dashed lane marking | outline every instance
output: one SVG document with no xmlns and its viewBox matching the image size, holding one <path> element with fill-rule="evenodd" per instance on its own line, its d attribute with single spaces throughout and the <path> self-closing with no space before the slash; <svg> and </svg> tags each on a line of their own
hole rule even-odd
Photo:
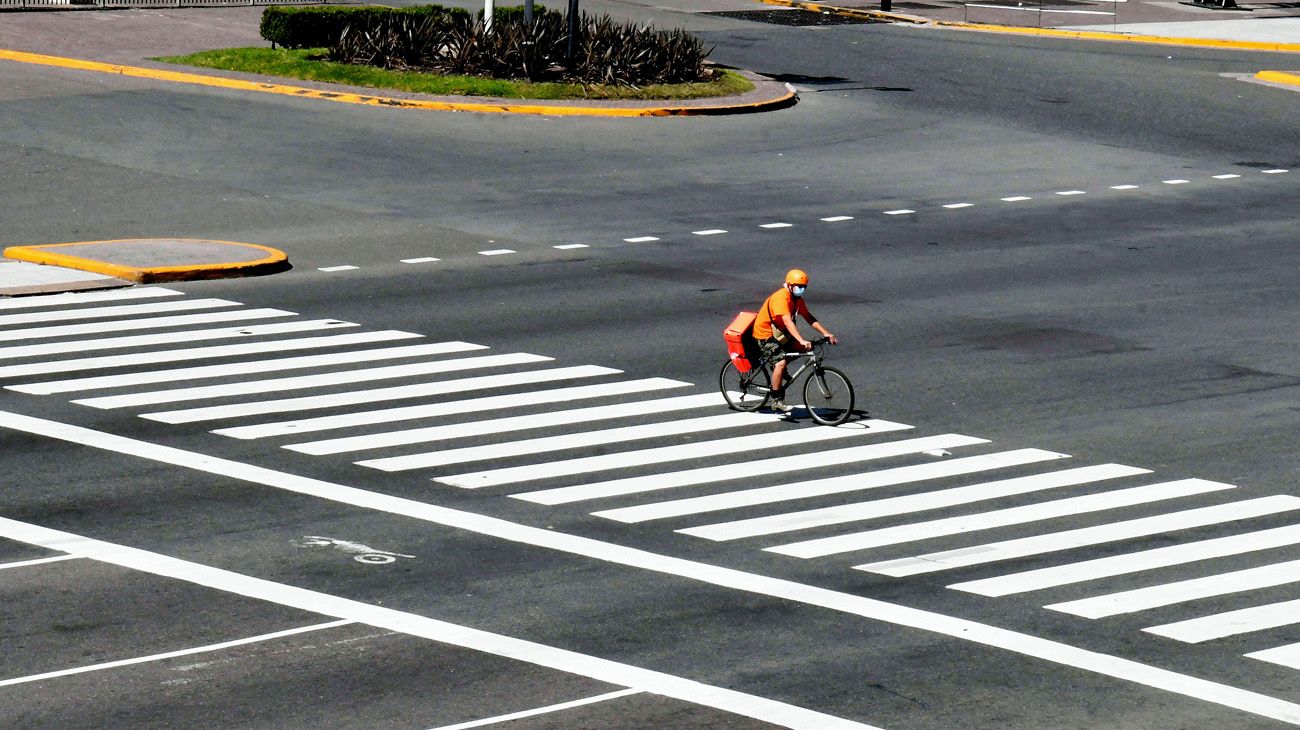
<svg viewBox="0 0 1300 730">
<path fill-rule="evenodd" d="M 318 267 L 319 271 L 330 273 L 344 271 L 355 270 L 360 268 L 354 265 L 335 265 L 337 266 Z"/>
</svg>

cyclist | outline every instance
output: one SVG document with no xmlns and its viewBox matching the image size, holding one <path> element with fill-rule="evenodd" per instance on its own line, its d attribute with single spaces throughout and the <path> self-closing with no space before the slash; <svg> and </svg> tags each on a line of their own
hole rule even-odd
<svg viewBox="0 0 1300 730">
<path fill-rule="evenodd" d="M 805 351 L 811 348 L 811 343 L 803 338 L 795 324 L 795 316 L 802 315 L 809 325 L 833 344 L 838 344 L 837 338 L 823 326 L 809 311 L 803 297 L 809 283 L 809 277 L 802 269 L 792 269 L 786 274 L 784 286 L 768 297 L 760 309 L 753 325 L 753 336 L 762 348 L 763 355 L 775 362 L 772 374 L 773 403 L 772 409 L 788 413 L 792 409 L 784 403 L 784 378 L 787 362 L 781 353 Z"/>
</svg>

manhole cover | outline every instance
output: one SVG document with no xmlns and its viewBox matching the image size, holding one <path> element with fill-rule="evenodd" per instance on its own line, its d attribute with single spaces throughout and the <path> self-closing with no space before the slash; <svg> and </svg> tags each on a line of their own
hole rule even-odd
<svg viewBox="0 0 1300 730">
<path fill-rule="evenodd" d="M 732 18 L 788 26 L 826 26 L 864 24 L 888 22 L 871 18 L 816 12 L 800 9 L 790 9 L 786 10 L 757 10 L 704 12 L 699 14 Z"/>
</svg>

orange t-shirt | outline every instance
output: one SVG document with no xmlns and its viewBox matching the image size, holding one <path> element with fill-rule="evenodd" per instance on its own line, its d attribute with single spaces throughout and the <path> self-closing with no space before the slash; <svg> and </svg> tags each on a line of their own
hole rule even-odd
<svg viewBox="0 0 1300 730">
<path fill-rule="evenodd" d="M 754 324 L 753 332 L 755 339 L 761 342 L 773 336 L 773 322 L 779 320 L 781 315 L 802 315 L 806 321 L 813 321 L 802 298 L 796 300 L 787 288 L 783 287 L 767 298 L 760 310 Z"/>
</svg>

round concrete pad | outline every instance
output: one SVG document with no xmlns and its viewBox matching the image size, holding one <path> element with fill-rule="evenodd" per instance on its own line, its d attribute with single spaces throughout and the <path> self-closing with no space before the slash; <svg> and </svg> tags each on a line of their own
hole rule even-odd
<svg viewBox="0 0 1300 730">
<path fill-rule="evenodd" d="M 269 274 L 290 268 L 287 257 L 282 251 L 256 244 L 198 239 L 123 239 L 107 241 L 93 241 L 9 247 L 3 252 L 6 257 L 23 261 L 94 272 L 142 283 Z"/>
</svg>

